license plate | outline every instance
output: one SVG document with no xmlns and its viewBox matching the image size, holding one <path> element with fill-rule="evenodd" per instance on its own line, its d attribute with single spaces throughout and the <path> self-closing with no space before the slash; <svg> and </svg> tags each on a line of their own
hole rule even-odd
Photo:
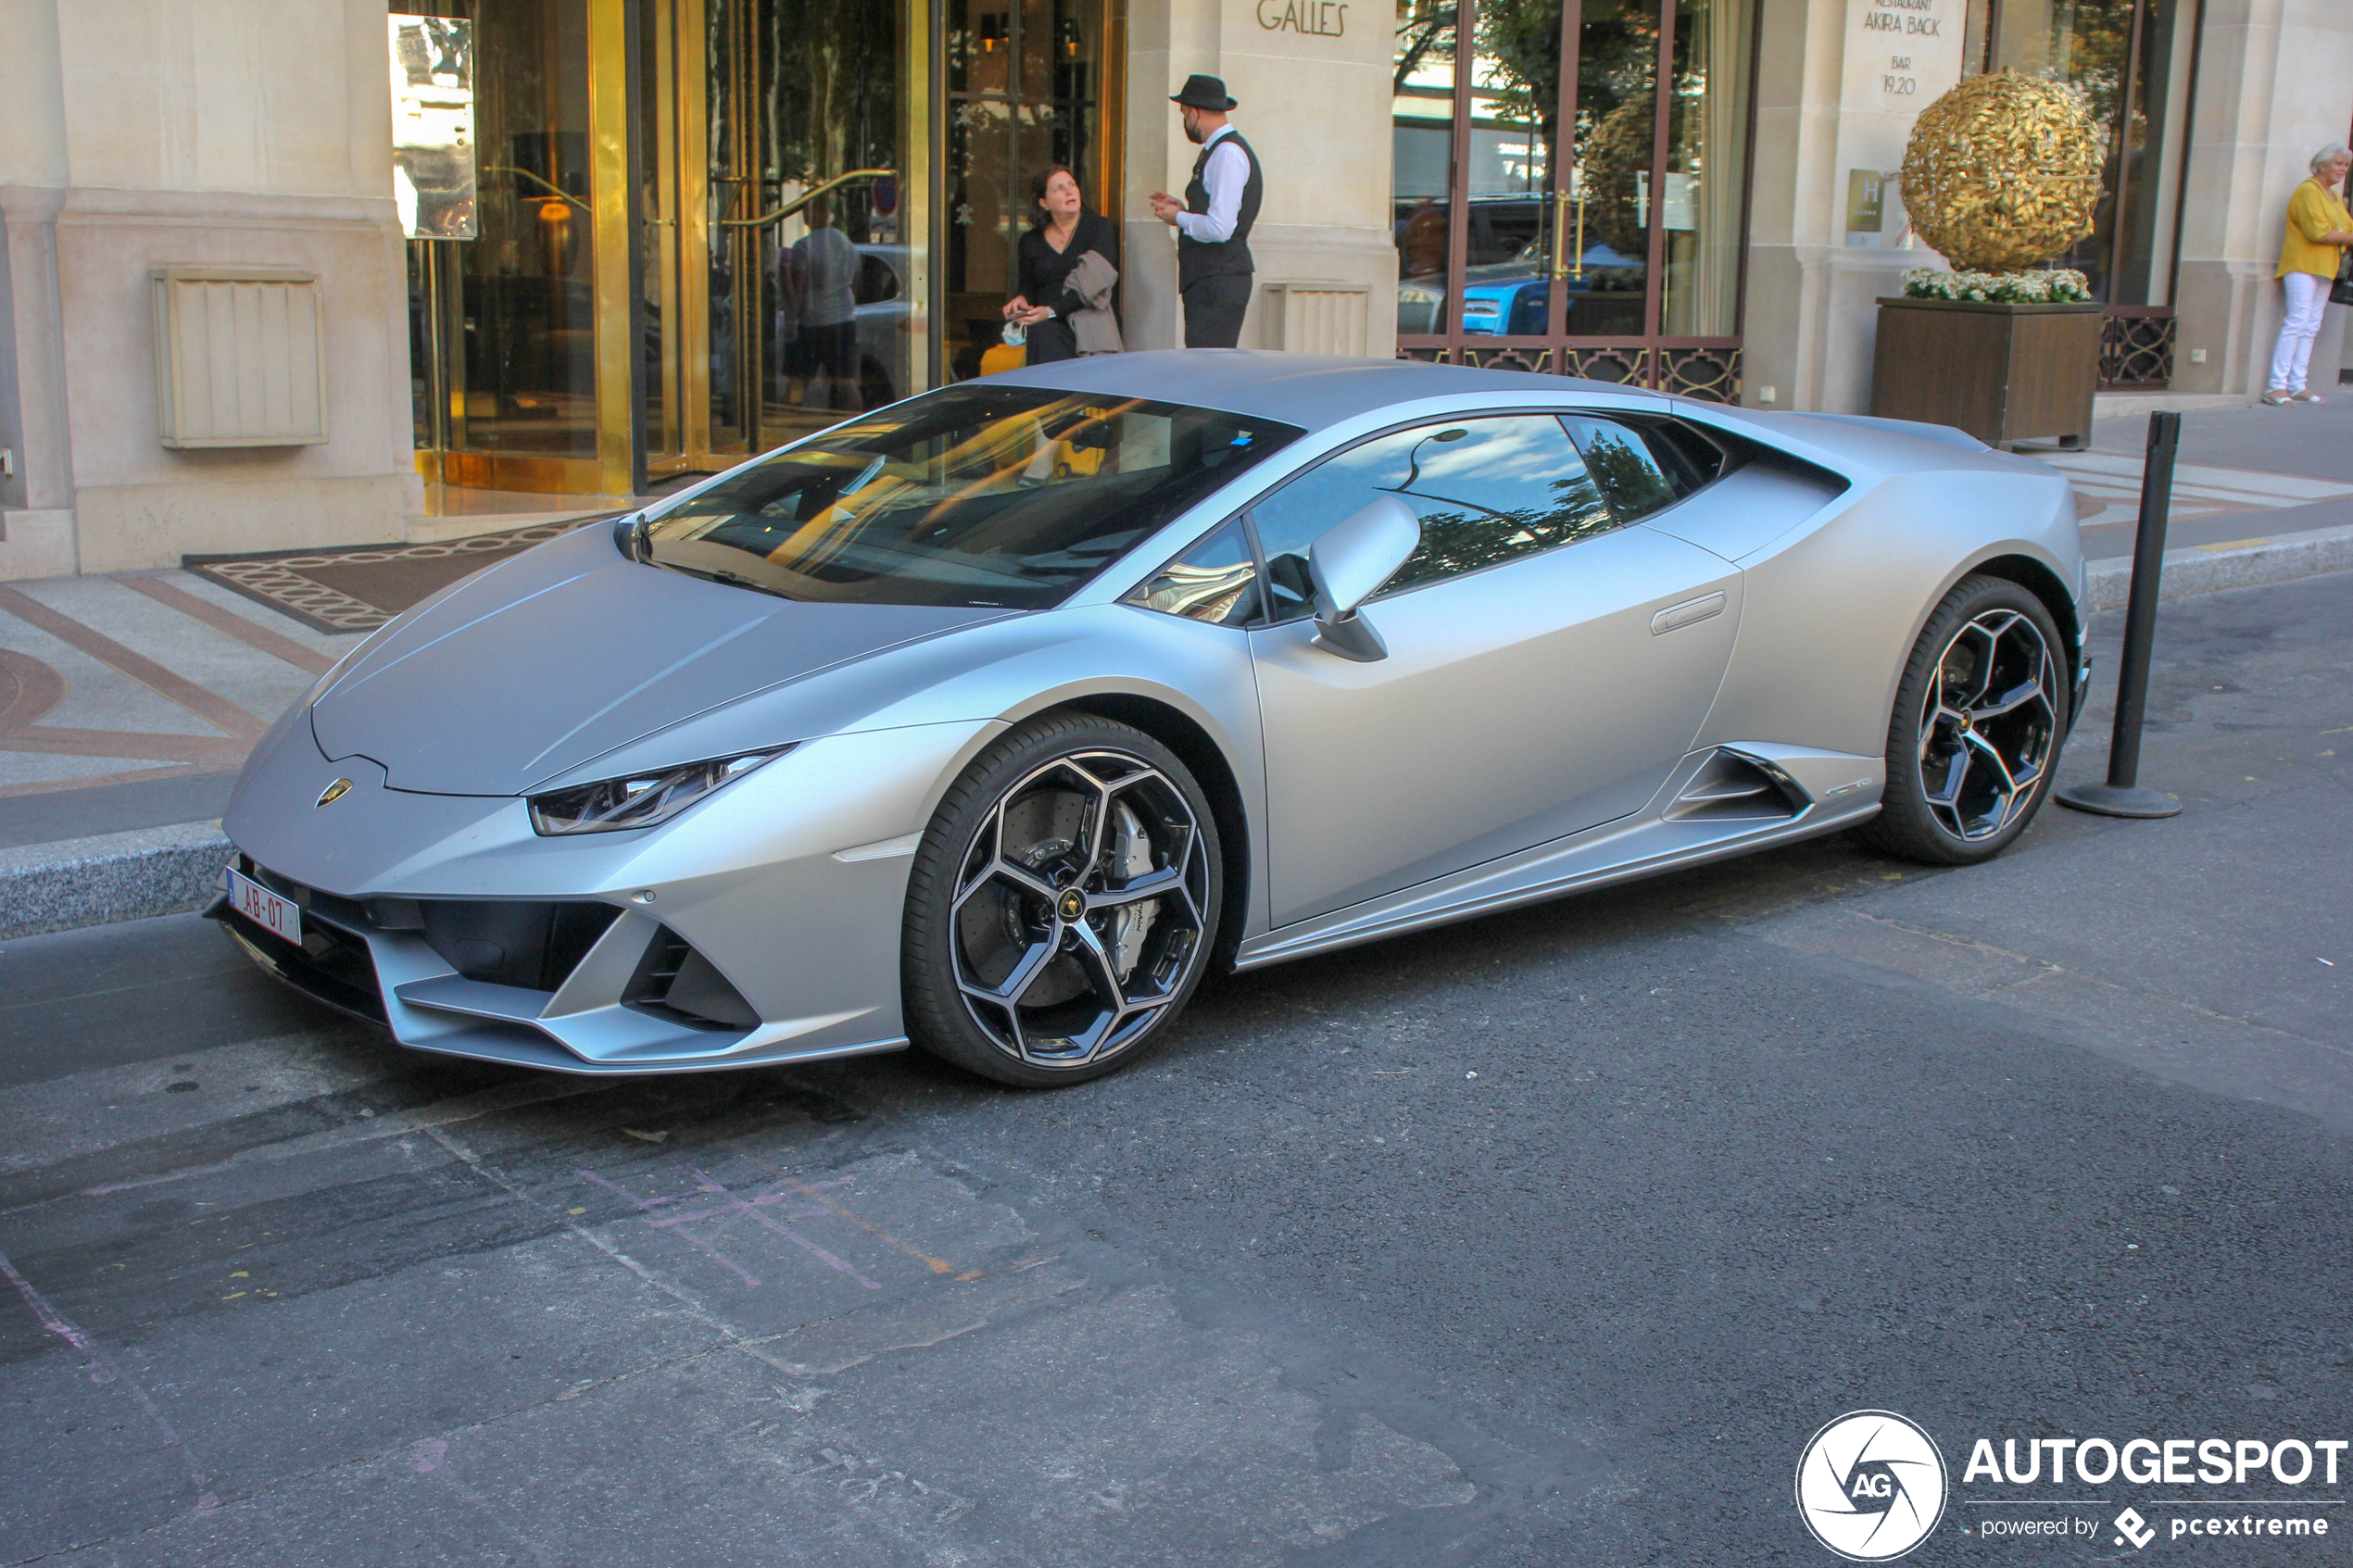
<svg viewBox="0 0 2353 1568">
<path fill-rule="evenodd" d="M 283 897 L 232 869 L 227 870 L 230 904 L 236 912 L 289 943 L 300 947 L 302 940 L 299 909 L 292 900 Z"/>
</svg>

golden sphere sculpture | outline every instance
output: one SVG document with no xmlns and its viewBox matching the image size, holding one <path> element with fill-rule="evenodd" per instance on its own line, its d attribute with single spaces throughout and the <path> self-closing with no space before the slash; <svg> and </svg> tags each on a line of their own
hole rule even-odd
<svg viewBox="0 0 2353 1568">
<path fill-rule="evenodd" d="M 1919 115 L 1900 172 L 1904 203 L 1915 228 L 1928 244 L 1959 268 L 1995 272 L 2021 270 L 2057 255 L 2091 232 L 2103 184 L 2102 132 L 2081 94 L 2066 85 L 2006 70 L 1969 79 L 1937 99 Z"/>
</svg>

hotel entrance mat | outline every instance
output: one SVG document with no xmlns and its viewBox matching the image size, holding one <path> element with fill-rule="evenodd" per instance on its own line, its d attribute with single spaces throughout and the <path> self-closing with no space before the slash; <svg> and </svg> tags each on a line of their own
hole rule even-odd
<svg viewBox="0 0 2353 1568">
<path fill-rule="evenodd" d="M 442 542 L 182 557 L 183 567 L 327 633 L 370 631 L 457 580 L 575 528 L 610 520 L 614 513 L 591 518 L 575 518 Z"/>
</svg>

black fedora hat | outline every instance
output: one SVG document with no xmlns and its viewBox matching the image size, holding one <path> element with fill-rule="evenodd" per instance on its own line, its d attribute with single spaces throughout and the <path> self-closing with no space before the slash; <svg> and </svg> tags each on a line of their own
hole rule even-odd
<svg viewBox="0 0 2353 1568">
<path fill-rule="evenodd" d="M 1224 82 L 1218 77 L 1197 73 L 1189 76 L 1180 93 L 1171 96 L 1171 102 L 1184 106 L 1219 112 L 1228 111 L 1238 107 L 1237 101 L 1228 95 Z"/>
</svg>

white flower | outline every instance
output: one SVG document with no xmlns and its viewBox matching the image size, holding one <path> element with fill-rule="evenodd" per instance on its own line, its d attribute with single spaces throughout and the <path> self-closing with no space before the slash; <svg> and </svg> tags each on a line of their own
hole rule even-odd
<svg viewBox="0 0 2353 1568">
<path fill-rule="evenodd" d="M 2088 279 L 2080 271 L 2068 269 L 1996 273 L 1975 271 L 1943 271 L 1923 268 L 1907 270 L 1903 276 L 1905 292 L 1909 297 L 2012 303 L 2086 302 L 2092 298 Z"/>
</svg>

